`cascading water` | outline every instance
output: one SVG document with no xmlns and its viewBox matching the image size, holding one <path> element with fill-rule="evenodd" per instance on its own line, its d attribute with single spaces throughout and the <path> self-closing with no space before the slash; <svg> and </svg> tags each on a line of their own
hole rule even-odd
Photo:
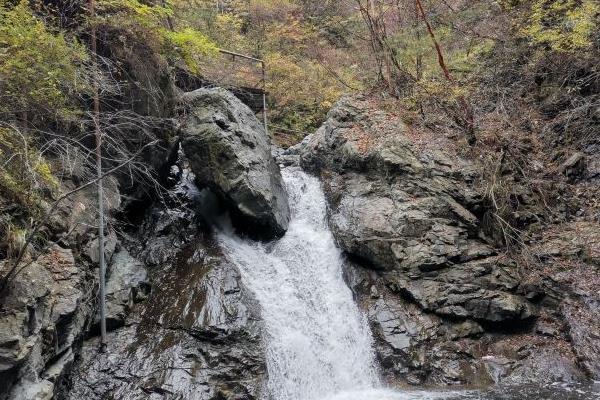
<svg viewBox="0 0 600 400">
<path fill-rule="evenodd" d="M 292 218 L 287 234 L 276 243 L 265 244 L 242 240 L 230 234 L 220 233 L 220 240 L 229 258 L 239 267 L 245 284 L 253 291 L 261 305 L 266 328 L 265 344 L 267 353 L 268 381 L 268 395 L 275 400 L 317 400 L 339 392 L 369 389 L 376 386 L 378 382 L 370 334 L 366 321 L 353 301 L 352 294 L 342 279 L 342 254 L 335 244 L 326 222 L 325 200 L 318 181 L 297 169 L 285 169 L 283 174 L 292 208 Z"/>
<path fill-rule="evenodd" d="M 244 282 L 253 292 L 260 303 L 265 324 L 265 341 L 268 377 L 265 400 L 387 400 L 476 399 L 500 400 L 547 399 L 543 393 L 551 393 L 553 398 L 559 400 L 583 400 L 596 399 L 596 392 L 572 391 L 569 387 L 561 391 L 556 387 L 546 388 L 499 388 L 488 392 L 470 391 L 394 391 L 381 389 L 376 366 L 371 336 L 366 320 L 353 300 L 352 294 L 342 278 L 342 253 L 336 246 L 326 221 L 326 204 L 318 179 L 307 175 L 297 168 L 287 168 L 282 171 L 292 209 L 292 218 L 287 233 L 278 241 L 267 244 L 240 239 L 223 226 L 218 238 L 228 258 L 238 266 Z"/>
<path fill-rule="evenodd" d="M 227 257 L 238 266 L 245 284 L 253 291 L 261 306 L 266 329 L 265 342 L 268 377 L 265 400 L 407 400 L 451 398 L 437 393 L 414 391 L 402 393 L 381 389 L 375 359 L 371 334 L 366 320 L 354 302 L 352 294 L 342 278 L 342 253 L 336 246 L 326 220 L 326 202 L 317 178 L 309 176 L 297 168 L 287 168 L 282 171 L 292 209 L 292 217 L 286 236 L 275 242 L 266 244 L 238 238 L 227 225 L 222 223 L 219 239 Z"/>
</svg>

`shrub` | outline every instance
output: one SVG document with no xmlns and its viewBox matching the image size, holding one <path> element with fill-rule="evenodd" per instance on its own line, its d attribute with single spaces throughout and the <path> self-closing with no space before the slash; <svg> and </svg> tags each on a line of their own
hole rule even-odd
<svg viewBox="0 0 600 400">
<path fill-rule="evenodd" d="M 73 38 L 67 39 L 63 33 L 50 31 L 38 17 L 34 16 L 26 1 L 21 1 L 12 7 L 6 0 L 0 0 L 0 73 L 0 92 L 2 96 L 0 103 L 0 114 L 9 115 L 31 111 L 46 113 L 68 118 L 78 111 L 78 106 L 74 99 L 76 95 L 90 90 L 89 81 L 85 76 L 83 67 L 89 59 L 88 51 Z"/>
</svg>

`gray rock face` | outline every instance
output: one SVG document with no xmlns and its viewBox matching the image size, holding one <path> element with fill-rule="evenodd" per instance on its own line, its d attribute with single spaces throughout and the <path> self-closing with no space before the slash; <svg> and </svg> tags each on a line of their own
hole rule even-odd
<svg viewBox="0 0 600 400">
<path fill-rule="evenodd" d="M 448 149 L 443 151 L 444 142 L 434 146 L 416 141 L 402 122 L 359 99 L 345 98 L 332 110 L 323 126 L 300 145 L 278 155 L 282 162 L 298 153 L 302 167 L 321 176 L 328 203 L 329 224 L 338 243 L 349 255 L 346 271 L 347 279 L 368 317 L 375 338 L 376 348 L 384 376 L 390 384 L 474 384 L 579 381 L 586 377 L 578 365 L 578 357 L 569 344 L 569 339 L 562 330 L 550 338 L 532 331 L 541 307 L 528 299 L 537 299 L 544 290 L 527 288 L 523 284 L 524 278 L 515 263 L 502 256 L 485 240 L 478 217 L 484 210 L 481 197 L 474 188 L 477 175 L 473 166 Z M 583 349 L 589 349 L 590 337 L 581 334 L 577 337 Z"/>
<path fill-rule="evenodd" d="M 508 334 L 495 331 L 488 321 L 478 321 L 468 318 L 460 319 L 430 312 L 423 309 L 422 305 L 399 294 L 397 289 L 387 275 L 375 270 L 365 268 L 354 262 L 348 260 L 345 271 L 347 281 L 355 293 L 360 304 L 365 311 L 375 338 L 375 347 L 384 379 L 391 385 L 460 385 L 469 384 L 481 386 L 496 384 L 551 384 L 555 382 L 581 382 L 586 380 L 586 373 L 580 369 L 577 354 L 571 348 L 568 338 L 554 325 L 536 328 L 546 333 L 539 335 L 517 321 L 506 325 L 507 329 L 514 328 L 514 333 Z M 582 343 L 581 352 L 585 352 L 590 349 Z M 581 341 L 589 345 L 589 336 Z"/>
<path fill-rule="evenodd" d="M 163 194 L 166 204 L 148 209 L 143 220 L 136 229 L 116 235 L 108 229 L 107 242 L 107 316 L 109 353 L 99 355 L 97 306 L 95 297 L 97 292 L 97 240 L 94 234 L 94 191 L 82 191 L 65 203 L 63 213 L 73 212 L 74 218 L 63 218 L 64 230 L 74 233 L 69 239 L 72 250 L 55 245 L 35 260 L 11 285 L 0 312 L 0 399 L 20 400 L 63 399 L 148 399 L 159 398 L 196 399 L 259 399 L 266 369 L 261 339 L 261 325 L 258 305 L 242 285 L 238 271 L 226 261 L 213 241 L 199 209 L 201 193 L 193 183 L 193 175 L 185 170 L 175 188 Z M 107 211 L 110 215 L 120 203 L 115 179 L 106 184 Z"/>
<path fill-rule="evenodd" d="M 182 139 L 181 145 L 191 164 L 192 169 L 200 186 L 209 188 L 226 202 L 240 228 L 248 233 L 270 238 L 280 236 L 286 231 L 289 220 L 289 205 L 279 169 L 272 156 L 270 140 L 259 122 L 250 109 L 229 92 L 223 89 L 201 89 L 184 94 L 182 101 L 181 133 Z"/>
<path fill-rule="evenodd" d="M 111 261 L 110 275 L 106 284 L 106 309 L 107 329 L 112 330 L 124 325 L 127 316 L 134 304 L 141 302 L 147 298 L 150 287 L 147 277 L 147 272 L 143 263 L 132 257 L 126 249 L 122 248 L 119 252 L 115 253 Z M 97 314 L 95 324 L 99 325 L 99 317 Z"/>
<path fill-rule="evenodd" d="M 51 225 L 58 243 L 38 257 L 12 284 L 0 310 L 0 399 L 149 399 L 163 397 L 183 399 L 254 399 L 259 397 L 266 372 L 258 306 L 242 285 L 238 271 L 226 261 L 212 240 L 205 219 L 217 210 L 199 210 L 202 195 L 193 182 L 193 175 L 179 165 L 172 182 L 180 181 L 164 198 L 168 201 L 163 206 L 149 209 L 138 230 L 119 235 L 107 228 L 106 244 L 108 269 L 107 284 L 107 322 L 109 333 L 109 354 L 98 355 L 98 321 L 96 306 L 98 253 L 95 226 L 95 192 L 93 187 L 78 192 L 64 201 Z M 181 147 L 197 177 L 196 182 L 209 189 L 224 203 L 241 229 L 268 239 L 283 234 L 288 224 L 289 208 L 279 169 L 272 156 L 269 139 L 251 111 L 228 92 L 221 90 L 202 90 L 185 95 Z M 111 215 L 122 206 L 118 179 L 105 178 L 105 199 L 109 226 L 113 226 Z M 145 160 L 156 170 L 172 164 L 170 151 L 165 165 L 164 154 Z M 74 188 L 67 180 L 65 190 Z"/>
<path fill-rule="evenodd" d="M 1 300 L 0 323 L 0 399 L 51 399 L 55 394 L 57 385 L 67 376 L 89 322 L 94 312 L 97 277 L 97 270 L 91 260 L 96 249 L 91 243 L 95 243 L 95 193 L 92 187 L 79 192 L 62 203 L 51 222 L 58 231 L 71 232 L 71 237 L 56 244 L 52 244 L 18 274 L 9 287 L 5 298 Z M 108 176 L 105 183 L 105 208 L 109 217 L 119 205 L 119 190 L 116 180 Z M 112 246 L 107 246 L 107 260 L 111 259 L 115 241 L 114 233 L 107 229 L 107 242 L 113 242 Z M 66 180 L 63 190 L 71 190 L 73 184 Z M 83 249 L 82 254 L 77 251 L 78 246 Z M 24 259 L 23 267 L 30 262 Z M 86 248 L 91 251 L 86 255 Z"/>
<path fill-rule="evenodd" d="M 68 382 L 64 386 L 60 396 L 66 399 L 150 399 L 169 398 L 187 400 L 222 399 L 255 399 L 259 397 L 266 369 L 261 339 L 261 325 L 258 305 L 242 285 L 239 274 L 235 267 L 226 261 L 208 231 L 203 228 L 198 207 L 199 192 L 188 179 L 184 179 L 171 191 L 170 208 L 155 207 L 149 211 L 140 229 L 112 258 L 111 273 L 107 283 L 107 311 L 109 319 L 108 350 L 106 354 L 98 354 L 98 337 L 93 337 L 85 341 Z"/>
<path fill-rule="evenodd" d="M 521 296 L 511 293 L 515 291 L 519 284 L 518 278 L 514 276 L 514 265 L 506 265 L 497 257 L 489 257 L 484 259 L 456 265 L 450 268 L 439 271 L 433 279 L 407 279 L 399 275 L 389 276 L 389 286 L 400 293 L 404 293 L 424 309 L 447 317 L 470 318 L 491 323 L 526 320 L 537 314 L 535 307 Z"/>
<path fill-rule="evenodd" d="M 597 223 L 583 220 L 548 228 L 537 237 L 532 245 L 531 250 L 540 263 L 531 269 L 530 283 L 524 288 L 538 296 L 543 293 L 542 303 L 557 317 L 559 321 L 545 320 L 536 329 L 545 336 L 552 337 L 566 335 L 580 365 L 587 375 L 595 380 L 600 379 L 600 307 L 600 230 Z"/>
<path fill-rule="evenodd" d="M 56 369 L 59 365 L 61 370 L 66 364 L 60 360 L 62 356 L 70 353 L 75 341 L 84 329 L 86 306 L 82 303 L 89 299 L 87 292 L 90 288 L 87 271 L 76 264 L 71 251 L 55 246 L 41 256 L 16 277 L 10 286 L 4 306 L 5 310 L 10 310 L 0 316 L 0 371 L 2 375 L 0 391 L 2 398 L 9 396 L 16 399 L 45 398 L 44 393 L 53 393 L 54 382 L 51 378 L 60 373 L 48 371 L 47 364 Z"/>
<path fill-rule="evenodd" d="M 305 168 L 322 173 L 330 207 L 330 226 L 340 246 L 350 254 L 364 260 L 373 268 L 382 271 L 397 291 L 411 298 L 424 309 L 447 317 L 466 318 L 494 322 L 527 319 L 535 315 L 535 308 L 522 297 L 511 293 L 519 284 L 514 269 L 501 265 L 493 249 L 480 238 L 479 222 L 474 213 L 482 206 L 471 185 L 475 176 L 472 166 L 458 158 L 453 159 L 440 151 L 434 150 L 418 153 L 402 133 L 406 129 L 401 125 L 394 126 L 398 133 L 380 136 L 369 128 L 378 125 L 377 119 L 385 116 L 370 113 L 347 98 L 333 109 L 324 125 L 303 143 L 301 162 Z"/>
<path fill-rule="evenodd" d="M 258 398 L 265 373 L 258 309 L 240 283 L 240 277 L 236 269 L 223 261 L 217 249 L 204 247 L 196 236 L 196 242 L 181 250 L 173 264 L 155 272 L 151 293 L 146 301 L 134 305 L 123 326 L 108 334 L 109 353 L 101 355 L 97 354 L 98 342 L 96 338 L 84 343 L 81 360 L 77 364 L 72 379 L 73 385 L 65 397 L 69 399 L 145 399 L 166 396 L 170 398 L 189 399 L 241 398 L 250 399 Z"/>
</svg>

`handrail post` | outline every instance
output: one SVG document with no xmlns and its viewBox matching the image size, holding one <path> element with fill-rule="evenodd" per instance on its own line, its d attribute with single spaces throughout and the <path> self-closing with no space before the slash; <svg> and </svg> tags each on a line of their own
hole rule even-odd
<svg viewBox="0 0 600 400">
<path fill-rule="evenodd" d="M 263 103 L 263 108 L 262 112 L 263 114 L 263 124 L 265 132 L 268 136 L 267 117 L 267 111 L 266 90 L 266 74 L 265 65 L 264 61 L 261 61 L 262 69 L 262 73 L 263 91 L 262 95 Z"/>
<path fill-rule="evenodd" d="M 106 271 L 104 241 L 104 206 L 103 193 L 102 170 L 102 134 L 100 126 L 100 107 L 98 81 L 98 64 L 96 28 L 95 21 L 95 0 L 89 0 L 89 7 L 90 17 L 92 21 L 91 32 L 91 47 L 94 64 L 94 76 L 93 116 L 95 135 L 95 149 L 97 177 L 98 225 L 99 292 L 100 330 L 100 346 L 99 351 L 104 354 L 107 350 L 106 311 Z"/>
</svg>

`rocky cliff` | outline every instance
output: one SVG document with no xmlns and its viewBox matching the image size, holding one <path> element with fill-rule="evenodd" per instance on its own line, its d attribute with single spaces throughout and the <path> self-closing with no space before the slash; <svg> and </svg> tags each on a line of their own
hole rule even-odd
<svg viewBox="0 0 600 400">
<path fill-rule="evenodd" d="M 154 207 L 148 211 L 139 231 L 130 238 L 123 239 L 122 248 L 113 256 L 108 283 L 108 322 L 111 329 L 108 336 L 108 353 L 97 354 L 99 344 L 96 336 L 84 341 L 79 357 L 61 393 L 64 399 L 144 399 L 163 396 L 190 399 L 239 398 L 256 398 L 260 392 L 265 369 L 260 332 L 260 312 L 254 300 L 241 283 L 238 271 L 225 259 L 211 237 L 207 224 L 201 217 L 205 193 L 199 193 L 187 170 L 182 179 L 169 194 L 172 207 Z"/>
<path fill-rule="evenodd" d="M 592 339 L 598 318 L 598 224 L 579 222 L 556 229 L 551 240 L 545 233 L 530 249 L 542 263 L 531 266 L 518 262 L 519 258 L 496 247 L 481 225 L 486 209 L 477 166 L 460 156 L 452 142 L 442 137 L 416 137 L 396 114 L 381 111 L 365 98 L 345 98 L 336 105 L 321 128 L 299 145 L 281 155 L 282 162 L 297 162 L 321 177 L 328 200 L 330 226 L 338 243 L 348 255 L 347 278 L 368 316 L 377 344 L 377 351 L 384 375 L 391 384 L 472 384 L 573 381 L 598 378 L 597 340 Z M 572 259 L 572 264 L 561 264 L 566 256 Z"/>
<path fill-rule="evenodd" d="M 213 239 L 214 216 L 229 210 L 240 233 L 265 237 L 281 236 L 287 228 L 289 210 L 280 172 L 271 155 L 270 140 L 250 110 L 230 93 L 221 89 L 203 89 L 181 96 L 177 137 L 162 143 L 164 150 L 152 151 L 144 162 L 165 175 L 156 177 L 169 185 L 151 197 L 131 198 L 131 193 L 121 193 L 118 179 L 107 178 L 105 184 L 108 220 L 106 245 L 108 262 L 107 299 L 108 353 L 99 353 L 98 320 L 96 309 L 98 252 L 95 231 L 95 189 L 90 187 L 70 198 L 60 209 L 58 217 L 65 225 L 46 251 L 27 265 L 11 284 L 3 300 L 0 318 L 0 399 L 37 400 L 54 398 L 71 399 L 144 399 L 161 397 L 190 399 L 259 398 L 266 372 L 261 333 L 260 311 L 253 297 L 243 286 L 238 270 L 226 260 Z"/>
</svg>

